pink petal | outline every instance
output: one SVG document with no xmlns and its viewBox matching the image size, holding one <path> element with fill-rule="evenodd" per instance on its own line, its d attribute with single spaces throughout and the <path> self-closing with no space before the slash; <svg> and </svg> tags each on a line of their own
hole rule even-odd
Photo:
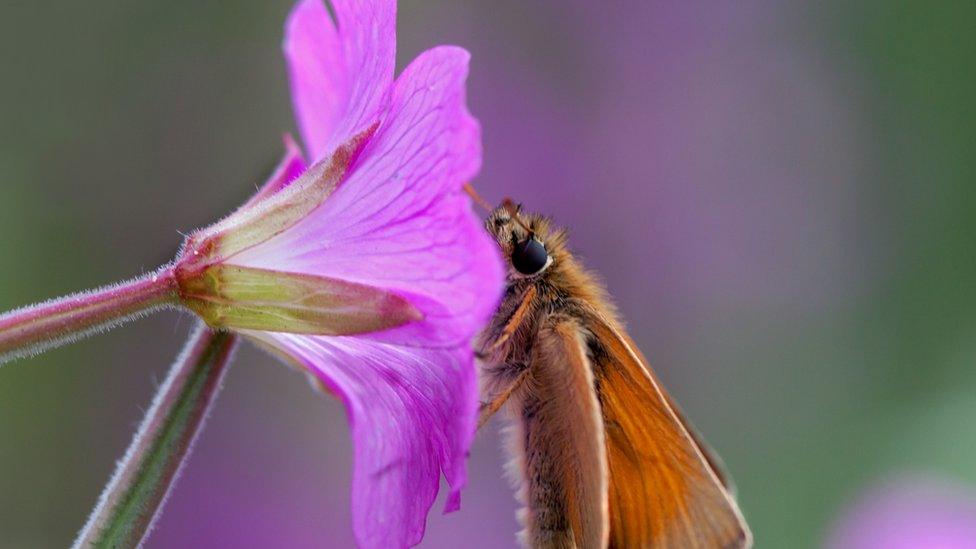
<svg viewBox="0 0 976 549">
<path fill-rule="evenodd" d="M 298 122 L 310 160 L 317 160 L 377 120 L 388 105 L 395 65 L 395 34 L 396 4 L 394 0 L 332 0 L 337 20 L 334 24 L 322 0 L 302 0 L 292 11 L 287 22 L 284 48 L 291 81 L 293 102 Z"/>
<path fill-rule="evenodd" d="M 469 198 L 460 190 L 463 183 L 475 176 L 480 167 L 480 128 L 465 106 L 465 83 L 469 55 L 456 47 L 440 47 L 425 52 L 408 67 L 395 84 L 390 111 L 340 187 L 313 213 L 276 237 L 231 259 L 232 264 L 328 276 L 392 290 L 409 299 L 426 317 L 424 321 L 371 336 L 383 341 L 425 346 L 455 346 L 468 341 L 492 313 L 500 295 L 503 272 L 497 249 L 472 211 Z"/>
<path fill-rule="evenodd" d="M 426 516 L 438 493 L 441 471 L 452 489 L 447 504 L 455 508 L 459 492 L 465 481 L 465 458 L 473 437 L 477 403 L 477 388 L 470 347 L 434 350 L 403 347 L 351 337 L 317 337 L 261 332 L 247 332 L 253 337 L 293 358 L 322 381 L 346 406 L 354 440 L 355 462 L 352 492 L 354 527 L 357 539 L 363 547 L 402 547 L 419 543 L 423 536 Z"/>
</svg>

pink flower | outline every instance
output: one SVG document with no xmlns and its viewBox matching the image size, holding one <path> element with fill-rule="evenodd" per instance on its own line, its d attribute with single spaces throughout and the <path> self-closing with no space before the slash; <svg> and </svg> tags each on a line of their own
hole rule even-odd
<svg viewBox="0 0 976 549">
<path fill-rule="evenodd" d="M 462 49 L 443 45 L 420 54 L 394 82 L 396 1 L 392 0 L 333 0 L 335 24 L 321 0 L 301 0 L 289 16 L 284 47 L 291 78 L 293 100 L 311 168 L 305 169 L 300 150 L 289 141 L 283 163 L 258 195 L 232 216 L 191 236 L 175 268 L 184 302 L 215 326 L 235 329 L 311 373 L 347 406 L 355 448 L 352 502 L 356 537 L 363 547 L 400 547 L 421 541 L 427 514 L 436 497 L 442 472 L 450 487 L 446 511 L 457 508 L 466 473 L 464 462 L 474 431 L 478 391 L 470 341 L 492 313 L 500 296 L 503 274 L 499 255 L 460 187 L 480 171 L 480 128 L 465 106 L 465 84 L 469 55 Z"/>
<path fill-rule="evenodd" d="M 883 482 L 860 495 L 856 501 L 848 507 L 834 525 L 824 545 L 825 549 L 915 549 L 919 548 L 970 549 L 976 546 L 976 495 L 961 483 L 927 475 L 916 474 Z"/>
</svg>

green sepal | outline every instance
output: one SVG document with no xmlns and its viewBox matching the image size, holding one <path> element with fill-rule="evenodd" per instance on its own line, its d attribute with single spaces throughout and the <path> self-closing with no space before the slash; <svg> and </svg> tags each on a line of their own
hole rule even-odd
<svg viewBox="0 0 976 549">
<path fill-rule="evenodd" d="M 321 335 L 352 335 L 389 329 L 422 319 L 423 315 L 409 301 L 389 291 L 366 285 L 331 278 L 221 264 L 209 267 L 186 279 L 180 279 L 180 294 L 183 304 L 195 312 L 212 328 L 254 330 Z"/>
<path fill-rule="evenodd" d="M 245 250 L 262 243 L 279 234 L 303 219 L 328 198 L 345 176 L 349 168 L 375 132 L 379 124 L 374 124 L 337 148 L 330 156 L 313 165 L 300 177 L 285 188 L 270 196 L 247 204 L 220 222 L 190 235 L 178 263 L 180 269 L 190 271 L 225 260 Z"/>
</svg>

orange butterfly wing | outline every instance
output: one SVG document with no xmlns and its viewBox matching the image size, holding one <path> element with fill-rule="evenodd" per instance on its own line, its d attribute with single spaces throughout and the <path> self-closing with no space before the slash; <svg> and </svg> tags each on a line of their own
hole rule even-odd
<svg viewBox="0 0 976 549">
<path fill-rule="evenodd" d="M 670 404 L 670 400 L 627 337 L 614 325 L 599 317 L 590 326 L 605 352 L 593 356 L 599 397 L 604 417 L 609 483 L 610 547 L 623 548 L 702 549 L 751 547 L 751 535 L 737 506 L 692 435 L 685 427 L 680 416 Z"/>
<path fill-rule="evenodd" d="M 715 475 L 730 494 L 735 497 L 737 490 L 734 481 L 728 472 L 722 459 L 711 447 L 688 419 L 681 408 L 666 390 L 654 371 L 648 365 L 648 361 L 630 336 L 624 330 L 617 330 L 617 333 L 639 359 L 652 380 L 661 391 L 666 399 L 669 406 L 695 443 Z"/>
</svg>

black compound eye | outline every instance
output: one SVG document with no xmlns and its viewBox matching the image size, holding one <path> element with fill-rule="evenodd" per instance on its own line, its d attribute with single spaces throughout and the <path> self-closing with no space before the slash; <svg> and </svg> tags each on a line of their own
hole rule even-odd
<svg viewBox="0 0 976 549">
<path fill-rule="evenodd" d="M 544 245 L 538 240 L 534 238 L 530 238 L 524 241 L 516 243 L 514 246 L 511 257 L 512 263 L 516 270 L 523 274 L 528 275 L 537 273 L 545 267 L 549 259 L 548 253 Z"/>
</svg>

